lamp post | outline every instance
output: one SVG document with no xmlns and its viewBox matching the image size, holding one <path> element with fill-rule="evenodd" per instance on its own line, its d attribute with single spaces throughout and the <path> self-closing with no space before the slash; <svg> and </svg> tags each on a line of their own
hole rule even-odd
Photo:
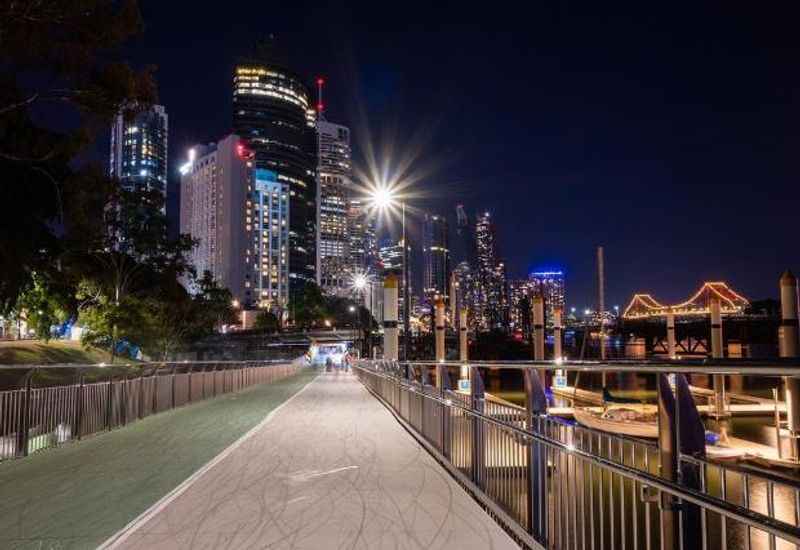
<svg viewBox="0 0 800 550">
<path fill-rule="evenodd" d="M 357 349 L 357 341 L 358 339 L 356 325 L 356 317 L 357 307 L 353 305 L 349 306 L 349 310 L 353 317 L 352 321 L 352 325 L 351 330 L 352 328 L 353 342 L 353 350 Z"/>
<path fill-rule="evenodd" d="M 353 287 L 358 298 L 358 307 L 364 306 L 364 290 L 369 283 L 369 279 L 367 275 L 363 273 L 359 273 L 353 279 Z M 362 329 L 361 316 L 359 311 L 358 318 L 358 326 L 359 334 L 358 339 L 361 340 L 361 334 Z M 362 344 L 359 349 L 360 355 L 364 357 L 364 347 Z M 371 321 L 370 323 L 370 334 L 371 332 Z M 372 308 L 370 308 L 370 316 L 371 314 Z"/>
<path fill-rule="evenodd" d="M 372 190 L 370 198 L 373 206 L 380 210 L 386 210 L 394 206 L 399 206 L 401 210 L 401 240 L 403 249 L 402 258 L 402 277 L 403 299 L 403 326 L 404 330 L 402 359 L 407 362 L 410 344 L 410 304 L 409 281 L 408 256 L 408 244 L 406 238 L 406 205 L 405 201 L 398 198 L 391 188 L 385 185 L 381 185 L 376 187 Z"/>
</svg>

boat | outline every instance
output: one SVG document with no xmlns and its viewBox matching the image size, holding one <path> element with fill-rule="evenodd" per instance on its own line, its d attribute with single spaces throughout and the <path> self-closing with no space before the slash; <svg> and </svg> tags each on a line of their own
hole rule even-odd
<svg viewBox="0 0 800 550">
<path fill-rule="evenodd" d="M 636 437 L 654 439 L 658 438 L 657 406 L 653 405 L 617 405 L 603 409 L 596 407 L 574 408 L 574 417 L 581 424 L 587 427 L 615 434 L 621 434 Z M 717 461 L 736 461 L 750 457 L 749 453 L 742 449 L 720 445 L 706 445 L 706 459 Z"/>
<path fill-rule="evenodd" d="M 574 417 L 579 423 L 587 427 L 611 433 L 654 439 L 658 437 L 657 410 L 656 405 L 644 405 L 626 404 L 624 405 L 612 405 L 601 409 L 596 407 L 586 408 L 574 407 Z"/>
<path fill-rule="evenodd" d="M 771 468 L 775 467 L 793 470 L 797 470 L 800 469 L 800 462 L 796 460 L 788 458 L 783 458 L 766 453 L 758 452 L 747 452 L 745 459 L 748 461 L 760 466 Z"/>
<path fill-rule="evenodd" d="M 718 461 L 737 461 L 746 457 L 747 453 L 743 450 L 729 447 L 714 445 L 707 445 L 705 450 L 707 459 Z"/>
</svg>

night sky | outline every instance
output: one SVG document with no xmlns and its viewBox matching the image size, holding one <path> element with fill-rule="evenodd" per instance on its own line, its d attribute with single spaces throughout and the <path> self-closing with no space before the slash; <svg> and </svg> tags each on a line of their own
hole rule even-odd
<svg viewBox="0 0 800 550">
<path fill-rule="evenodd" d="M 309 77 L 326 76 L 327 120 L 352 126 L 357 164 L 368 141 L 398 159 L 418 151 L 411 171 L 424 178 L 414 186 L 416 208 L 446 214 L 455 227 L 455 203 L 464 203 L 470 216 L 488 208 L 496 221 L 501 254 L 508 262 L 510 276 L 521 277 L 534 268 L 563 268 L 567 274 L 567 302 L 581 308 L 595 303 L 594 247 L 606 246 L 607 303 L 625 305 L 634 291 L 648 291 L 667 302 L 685 298 L 704 280 L 725 280 L 751 300 L 777 296 L 777 279 L 785 267 L 799 269 L 797 224 L 800 134 L 800 35 L 796 28 L 797 14 L 774 4 L 715 5 L 653 8 L 649 3 L 613 12 L 603 3 L 543 3 L 534 9 L 483 3 L 474 11 L 465 3 L 371 3 L 359 8 L 338 1 L 331 7 L 295 2 L 251 2 L 203 4 L 141 0 L 147 30 L 125 50 L 136 65 L 157 64 L 161 100 L 170 115 L 170 166 L 174 177 L 189 144 L 219 139 L 231 126 L 231 71 L 237 55 L 248 53 L 257 38 L 272 33 L 287 50 L 297 71 Z"/>
</svg>

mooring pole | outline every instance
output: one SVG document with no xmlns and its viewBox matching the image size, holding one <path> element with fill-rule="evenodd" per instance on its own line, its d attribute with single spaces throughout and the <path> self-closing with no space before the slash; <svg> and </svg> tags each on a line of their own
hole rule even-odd
<svg viewBox="0 0 800 550">
<path fill-rule="evenodd" d="M 676 359 L 676 344 L 675 321 L 675 314 L 671 309 L 667 312 L 666 319 L 667 341 L 667 351 L 669 359 Z"/>
<path fill-rule="evenodd" d="M 545 358 L 545 342 L 544 305 L 544 301 L 542 296 L 534 296 L 532 305 L 533 321 L 533 344 L 534 360 L 542 362 Z"/>
<path fill-rule="evenodd" d="M 383 359 L 391 361 L 398 361 L 398 282 L 395 274 L 388 274 L 384 281 L 384 334 Z"/>
<path fill-rule="evenodd" d="M 724 358 L 723 347 L 723 339 L 721 309 L 721 303 L 719 297 L 713 296 L 710 301 L 711 333 L 711 346 L 712 358 L 719 359 Z M 714 416 L 718 418 L 724 417 L 728 415 L 726 410 L 725 403 L 726 396 L 725 387 L 725 375 L 715 374 L 713 377 L 713 382 L 715 401 L 715 409 Z"/>
<path fill-rule="evenodd" d="M 798 286 L 796 277 L 788 269 L 780 278 L 781 308 L 781 324 L 779 328 L 779 353 L 781 358 L 795 358 L 799 356 L 798 333 Z M 794 377 L 784 377 L 786 410 L 787 414 L 787 425 L 790 435 L 790 449 L 791 455 L 795 460 L 800 459 L 800 446 L 798 442 L 800 435 L 800 378 Z M 779 438 L 778 443 L 779 448 L 781 443 Z"/>
</svg>

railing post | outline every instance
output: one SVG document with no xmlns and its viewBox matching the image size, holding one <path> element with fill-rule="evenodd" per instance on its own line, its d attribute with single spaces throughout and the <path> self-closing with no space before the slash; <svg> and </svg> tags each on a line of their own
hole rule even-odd
<svg viewBox="0 0 800 550">
<path fill-rule="evenodd" d="M 193 367 L 189 365 L 187 375 L 188 394 L 187 401 L 188 403 L 192 403 L 192 373 Z"/>
<path fill-rule="evenodd" d="M 156 414 L 158 411 L 158 385 L 159 387 L 158 380 L 159 380 L 158 373 L 158 366 L 156 366 L 153 373 L 153 382 L 152 387 L 153 385 L 152 408 L 152 414 Z"/>
<path fill-rule="evenodd" d="M 141 373 L 139 379 L 138 404 L 138 408 L 137 415 L 139 419 L 142 419 L 144 415 L 144 368 L 142 368 Z"/>
<path fill-rule="evenodd" d="M 76 407 L 75 414 L 75 420 L 74 437 L 80 440 L 82 437 L 82 428 L 84 412 L 84 391 L 85 379 L 82 370 L 79 370 L 77 392 L 75 407 Z"/>
<path fill-rule="evenodd" d="M 171 370 L 171 393 L 172 409 L 175 409 L 176 405 L 176 378 L 175 376 L 176 366 L 173 366 Z"/>
<path fill-rule="evenodd" d="M 472 416 L 473 427 L 472 434 L 473 438 L 472 443 L 472 481 L 481 489 L 485 489 L 484 477 L 485 471 L 484 437 L 483 434 L 483 420 L 477 416 Z M 472 409 L 480 414 L 484 414 L 485 392 L 483 380 L 478 367 L 472 366 L 470 369 L 470 377 L 471 405 Z"/>
<path fill-rule="evenodd" d="M 33 369 L 26 374 L 25 383 L 25 390 L 23 394 L 23 398 L 17 429 L 17 436 L 16 457 L 23 457 L 28 455 L 29 439 L 30 414 L 31 404 L 32 379 L 35 369 Z"/>
<path fill-rule="evenodd" d="M 106 429 L 109 430 L 111 429 L 111 422 L 113 410 L 113 376 L 111 376 L 109 380 L 107 398 L 107 404 L 106 408 L 105 421 Z"/>
<path fill-rule="evenodd" d="M 450 408 L 447 404 L 448 396 L 448 392 L 452 390 L 450 378 L 448 370 L 445 365 L 440 364 L 436 366 L 439 371 L 438 379 L 440 382 L 440 396 L 445 402 L 441 407 L 441 434 L 440 449 L 442 453 L 448 460 L 451 458 L 450 447 Z"/>
<path fill-rule="evenodd" d="M 127 424 L 127 406 L 128 384 L 129 380 L 126 374 L 121 380 L 122 384 L 120 390 L 120 422 L 123 426 Z"/>
<path fill-rule="evenodd" d="M 538 441 L 531 439 L 527 452 L 528 463 L 526 471 L 527 481 L 526 485 L 527 495 L 528 529 L 537 541 L 546 544 L 548 523 L 547 476 L 546 449 Z M 528 368 L 523 371 L 523 378 L 526 397 L 526 420 L 528 431 L 538 433 L 540 426 L 541 416 L 547 414 L 547 402 L 539 374 L 534 368 Z"/>
</svg>

